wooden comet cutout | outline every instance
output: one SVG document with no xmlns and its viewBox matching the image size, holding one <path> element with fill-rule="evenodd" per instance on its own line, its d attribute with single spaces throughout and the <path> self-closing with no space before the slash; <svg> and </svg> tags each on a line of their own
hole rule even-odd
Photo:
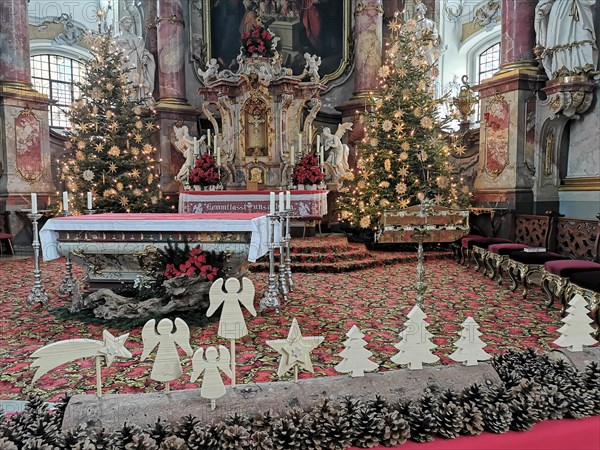
<svg viewBox="0 0 600 450">
<path fill-rule="evenodd" d="M 109 367 L 115 358 L 131 358 L 132 354 L 124 345 L 129 333 L 120 336 L 115 338 L 109 331 L 103 330 L 103 341 L 87 339 L 72 339 L 55 342 L 45 346 L 35 351 L 31 356 L 37 359 L 32 362 L 31 367 L 38 367 L 33 379 L 33 383 L 51 370 L 61 365 L 81 358 L 96 357 L 96 380 L 97 396 L 101 396 L 102 383 L 101 376 L 101 359 L 104 358 L 106 362 L 106 366 Z"/>
</svg>

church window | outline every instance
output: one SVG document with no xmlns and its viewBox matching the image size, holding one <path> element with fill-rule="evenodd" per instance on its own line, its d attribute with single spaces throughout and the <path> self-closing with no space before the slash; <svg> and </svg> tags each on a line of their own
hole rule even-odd
<svg viewBox="0 0 600 450">
<path fill-rule="evenodd" d="M 493 74 L 499 70 L 500 62 L 500 44 L 499 42 L 484 50 L 479 56 L 479 62 L 478 81 L 480 82 L 493 76 Z"/>
</svg>

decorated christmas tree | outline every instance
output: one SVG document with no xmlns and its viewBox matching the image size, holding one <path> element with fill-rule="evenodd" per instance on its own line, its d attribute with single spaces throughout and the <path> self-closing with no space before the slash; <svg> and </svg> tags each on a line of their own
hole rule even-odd
<svg viewBox="0 0 600 450">
<path fill-rule="evenodd" d="M 144 99 L 136 100 L 134 93 L 135 88 L 129 80 L 122 53 L 113 38 L 108 35 L 88 36 L 91 41 L 93 57 L 86 62 L 86 74 L 82 82 L 77 84 L 80 96 L 73 104 L 68 116 L 72 127 L 66 134 L 67 139 L 65 147 L 68 152 L 68 158 L 62 167 L 61 177 L 66 190 L 71 194 L 71 206 L 76 215 L 87 207 L 87 192 L 92 192 L 94 209 L 98 212 L 130 212 L 155 211 L 164 208 L 159 184 L 159 164 L 156 158 L 156 150 L 151 140 L 157 129 L 155 122 L 155 112 L 147 107 Z"/>
<path fill-rule="evenodd" d="M 431 29 L 425 28 L 414 19 L 403 22 L 397 13 L 390 25 L 390 37 L 386 50 L 385 62 L 379 71 L 379 88 L 371 99 L 372 105 L 360 117 L 365 132 L 363 140 L 356 143 L 358 159 L 356 168 L 346 178 L 339 204 L 342 219 L 354 228 L 373 229 L 379 225 L 384 210 L 399 210 L 417 204 L 425 198 L 431 199 L 435 204 L 445 206 L 466 206 L 470 195 L 468 188 L 452 177 L 448 157 L 451 153 L 460 154 L 465 151 L 457 135 L 450 132 L 450 117 L 442 118 L 439 113 L 441 104 L 446 102 L 445 98 L 436 99 L 434 94 L 435 78 L 437 74 L 437 40 Z"/>
<path fill-rule="evenodd" d="M 378 369 L 378 364 L 369 359 L 373 353 L 366 349 L 367 342 L 363 339 L 364 335 L 356 325 L 353 325 L 346 335 L 349 338 L 344 342 L 345 348 L 340 354 L 343 359 L 340 363 L 335 366 L 335 370 L 341 373 L 351 373 L 352 377 L 364 376 L 364 371 L 372 371 Z"/>
<path fill-rule="evenodd" d="M 405 323 L 405 329 L 400 333 L 401 341 L 394 346 L 400 351 L 390 359 L 391 361 L 399 365 L 407 364 L 409 369 L 422 369 L 422 363 L 435 363 L 440 359 L 430 351 L 437 346 L 429 340 L 433 335 L 427 330 L 428 324 L 425 320 L 426 316 L 419 306 L 415 305 L 411 311 L 407 315 L 408 319 Z"/>
<path fill-rule="evenodd" d="M 448 356 L 453 360 L 459 362 L 463 362 L 468 366 L 478 365 L 478 361 L 484 361 L 490 359 L 491 355 L 484 351 L 483 349 L 487 344 L 483 342 L 480 338 L 482 334 L 479 330 L 479 326 L 475 320 L 469 316 L 463 323 L 463 328 L 460 333 L 460 338 L 455 344 L 457 350 Z"/>
</svg>

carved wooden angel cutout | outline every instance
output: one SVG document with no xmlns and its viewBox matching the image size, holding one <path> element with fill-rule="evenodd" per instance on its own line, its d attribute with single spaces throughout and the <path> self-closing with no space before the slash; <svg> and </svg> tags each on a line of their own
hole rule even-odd
<svg viewBox="0 0 600 450">
<path fill-rule="evenodd" d="M 192 362 L 193 366 L 193 372 L 191 378 L 191 382 L 196 381 L 200 375 L 204 372 L 201 388 L 201 397 L 211 399 L 211 408 L 214 409 L 215 405 L 215 399 L 221 397 L 226 394 L 225 386 L 221 377 L 219 370 L 223 371 L 228 377 L 232 378 L 232 372 L 229 366 L 230 362 L 230 354 L 228 350 L 225 346 L 220 345 L 218 350 L 212 346 L 208 347 L 204 357 L 204 350 L 201 346 L 194 354 Z"/>
<path fill-rule="evenodd" d="M 209 318 L 218 308 L 223 303 L 223 308 L 220 319 L 218 335 L 228 339 L 238 339 L 248 334 L 247 328 L 240 303 L 255 317 L 257 313 L 253 304 L 254 300 L 255 290 L 253 283 L 245 276 L 242 280 L 242 287 L 240 290 L 240 283 L 238 279 L 234 278 L 230 278 L 225 281 L 221 278 L 217 279 L 212 285 L 209 292 L 210 306 L 207 312 Z M 223 284 L 225 284 L 225 292 L 223 289 Z"/>
<path fill-rule="evenodd" d="M 178 353 L 176 343 L 184 350 L 189 357 L 194 353 L 189 343 L 190 337 L 190 332 L 186 323 L 181 318 L 176 318 L 174 322 L 166 318 L 161 320 L 155 329 L 155 319 L 149 320 L 144 326 L 142 330 L 142 338 L 144 346 L 141 361 L 145 360 L 157 345 L 158 347 L 155 360 L 150 377 L 155 380 L 167 382 L 166 390 L 168 391 L 169 381 L 178 379 L 182 373 L 181 363 Z M 175 325 L 176 331 L 173 331 Z"/>
</svg>

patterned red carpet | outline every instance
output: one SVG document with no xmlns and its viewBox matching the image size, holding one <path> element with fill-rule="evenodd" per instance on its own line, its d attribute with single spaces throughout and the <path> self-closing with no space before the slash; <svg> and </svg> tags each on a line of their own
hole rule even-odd
<svg viewBox="0 0 600 450">
<path fill-rule="evenodd" d="M 278 313 L 269 310 L 247 319 L 250 334 L 237 344 L 238 383 L 260 382 L 277 379 L 278 355 L 264 344 L 266 339 L 286 338 L 292 318 L 297 318 L 304 336 L 323 335 L 326 341 L 314 351 L 313 361 L 316 377 L 334 374 L 333 366 L 340 361 L 338 354 L 343 348 L 346 333 L 354 323 L 364 332 L 375 361 L 381 364 L 380 371 L 397 368 L 389 359 L 397 352 L 393 345 L 399 341 L 398 333 L 403 329 L 406 315 L 415 304 L 414 288 L 416 263 L 412 259 L 392 265 L 345 273 L 295 273 L 295 291 Z M 95 388 L 94 359 L 79 360 L 44 375 L 32 386 L 31 354 L 39 347 L 55 341 L 72 338 L 102 339 L 102 330 L 106 328 L 116 335 L 130 332 L 126 345 L 133 354 L 132 360 L 116 360 L 111 367 L 102 369 L 106 393 L 151 391 L 163 389 L 163 385 L 148 378 L 154 355 L 144 362 L 139 360 L 142 351 L 141 325 L 119 327 L 114 324 L 100 324 L 63 315 L 68 300 L 58 298 L 58 288 L 64 273 L 63 260 L 42 264 L 43 283 L 50 298 L 50 309 L 27 306 L 26 299 L 33 283 L 33 259 L 16 261 L 0 260 L 0 275 L 3 283 L 0 289 L 0 399 L 24 399 L 27 393 L 33 391 L 41 393 L 50 400 L 55 400 L 65 393 L 93 393 Z M 556 331 L 561 324 L 558 310 L 546 310 L 541 290 L 533 288 L 527 301 L 522 300 L 519 292 L 512 293 L 472 270 L 463 267 L 449 259 L 434 258 L 426 258 L 426 277 L 430 286 L 423 306 L 437 347 L 435 351 L 443 364 L 455 363 L 447 357 L 453 352 L 464 317 L 472 315 L 481 326 L 482 339 L 489 344 L 486 350 L 492 353 L 510 349 L 536 348 L 548 350 L 557 336 Z M 191 344 L 194 349 L 201 345 L 225 343 L 216 336 L 217 321 L 201 327 L 191 324 Z M 183 355 L 184 374 L 180 382 L 171 384 L 172 389 L 198 388 L 196 384 L 190 383 L 191 359 Z M 265 293 L 266 273 L 252 273 L 251 277 L 256 287 L 258 299 Z M 185 320 L 191 323 L 197 318 L 186 315 Z M 303 373 L 301 377 L 313 376 Z"/>
</svg>

